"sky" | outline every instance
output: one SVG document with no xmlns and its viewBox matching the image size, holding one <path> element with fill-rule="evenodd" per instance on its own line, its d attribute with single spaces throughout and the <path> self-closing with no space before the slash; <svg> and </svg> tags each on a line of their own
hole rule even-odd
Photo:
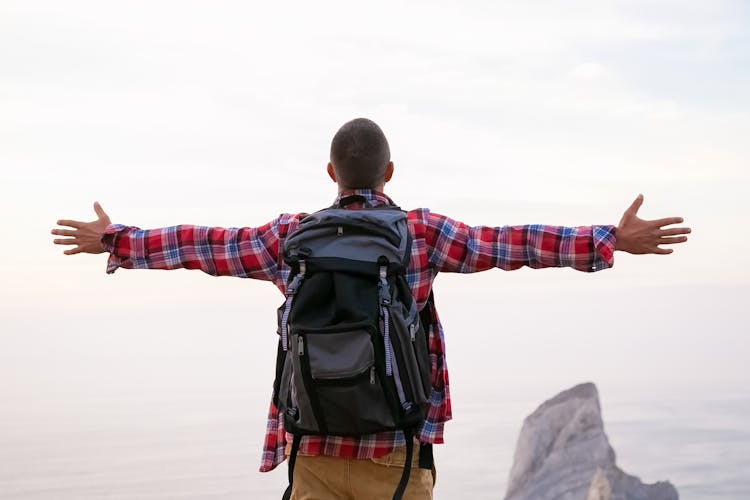
<svg viewBox="0 0 750 500">
<path fill-rule="evenodd" d="M 0 393 L 34 405 L 19 406 L 18 415 L 70 409 L 59 395 L 114 395 L 186 391 L 239 379 L 265 395 L 271 382 L 274 310 L 281 298 L 271 285 L 183 271 L 104 273 L 105 256 L 63 256 L 48 232 L 58 218 L 93 219 L 92 203 L 98 200 L 114 221 L 146 228 L 186 223 L 223 226 L 257 226 L 284 212 L 311 211 L 331 203 L 337 191 L 325 173 L 330 139 L 341 124 L 360 115 L 377 121 L 388 136 L 397 172 L 385 191 L 404 208 L 425 206 L 473 225 L 540 223 L 567 225 L 614 224 L 639 192 L 645 195 L 641 217 L 683 216 L 693 230 L 689 242 L 668 256 L 616 256 L 614 269 L 592 275 L 566 270 L 491 272 L 473 276 L 439 276 L 435 286 L 446 335 L 456 409 L 477 402 L 487 390 L 540 400 L 585 379 L 597 382 L 604 394 L 627 395 L 691 390 L 748 392 L 749 327 L 743 312 L 750 297 L 750 236 L 744 232 L 750 183 L 750 4 L 742 1 L 495 1 L 333 2 L 3 1 L 0 7 L 0 205 L 6 221 L 0 255 Z M 496 362 L 476 363 L 477 347 L 494 355 Z"/>
</svg>

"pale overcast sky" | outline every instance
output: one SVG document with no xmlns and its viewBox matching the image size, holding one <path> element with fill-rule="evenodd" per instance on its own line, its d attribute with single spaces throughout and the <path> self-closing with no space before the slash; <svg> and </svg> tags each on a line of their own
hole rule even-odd
<svg viewBox="0 0 750 500">
<path fill-rule="evenodd" d="M 540 397 L 587 379 L 624 392 L 632 384 L 684 388 L 685 380 L 747 388 L 748 324 L 744 311 L 750 298 L 750 237 L 745 230 L 750 179 L 750 3 L 743 1 L 444 1 L 385 2 L 3 1 L 0 9 L 0 206 L 7 222 L 0 251 L 0 389 L 20 396 L 31 390 L 86 392 L 89 383 L 106 393 L 156 387 L 174 389 L 179 382 L 163 372 L 190 373 L 189 361 L 208 355 L 206 372 L 260 379 L 259 390 L 270 388 L 277 292 L 268 284 L 206 277 L 197 273 L 120 272 L 105 277 L 103 256 L 64 257 L 48 233 L 57 218 L 92 219 L 91 203 L 98 199 L 115 221 L 147 228 L 184 223 L 231 226 L 260 225 L 282 212 L 312 211 L 332 201 L 336 189 L 324 173 L 331 135 L 347 120 L 363 115 L 379 123 L 389 138 L 397 171 L 386 191 L 405 208 L 425 206 L 472 224 L 615 224 L 637 193 L 644 193 L 643 218 L 683 215 L 694 231 L 689 242 L 667 257 L 617 255 L 614 269 L 593 276 L 558 270 L 438 277 L 437 293 L 446 327 L 448 354 L 458 405 L 469 400 L 476 380 L 499 379 L 498 392 L 537 388 Z M 472 361 L 477 342 L 495 347 L 500 373 L 487 373 Z M 477 311 L 485 304 L 497 317 L 486 317 Z M 167 357 L 176 363 L 160 371 Z"/>
</svg>

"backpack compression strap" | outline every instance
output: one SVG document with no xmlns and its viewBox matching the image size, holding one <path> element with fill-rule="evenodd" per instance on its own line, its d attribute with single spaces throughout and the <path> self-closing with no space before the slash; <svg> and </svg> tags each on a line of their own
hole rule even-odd
<svg viewBox="0 0 750 500">
<path fill-rule="evenodd" d="M 405 491 L 410 475 L 411 470 L 414 444 L 414 434 L 412 429 L 404 429 L 404 435 L 406 442 L 406 455 L 401 479 L 391 500 L 401 500 Z"/>
<path fill-rule="evenodd" d="M 404 434 L 406 441 L 406 455 L 402 477 L 394 495 L 392 500 L 401 500 L 409 480 L 412 466 L 414 437 L 414 433 L 412 429 L 404 430 Z M 433 470 L 434 462 L 431 444 L 424 443 L 420 443 L 420 447 L 418 452 L 419 458 L 419 469 Z"/>
<path fill-rule="evenodd" d="M 293 439 L 291 452 L 289 457 L 288 472 L 288 476 L 289 484 L 283 495 L 282 500 L 290 500 L 292 491 L 293 477 L 294 469 L 298 452 L 300 446 L 301 440 L 301 435 L 295 435 Z"/>
</svg>

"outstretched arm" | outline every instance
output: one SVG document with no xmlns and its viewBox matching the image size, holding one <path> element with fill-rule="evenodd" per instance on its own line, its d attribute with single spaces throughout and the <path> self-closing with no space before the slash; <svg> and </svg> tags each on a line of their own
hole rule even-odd
<svg viewBox="0 0 750 500">
<path fill-rule="evenodd" d="M 654 220 L 643 220 L 638 217 L 637 213 L 644 200 L 643 194 L 639 194 L 632 204 L 624 213 L 616 230 L 616 244 L 615 249 L 633 254 L 658 254 L 663 255 L 672 253 L 673 249 L 663 249 L 658 245 L 677 244 L 687 241 L 687 236 L 692 230 L 688 227 L 680 227 L 664 228 L 668 226 L 683 223 L 683 217 L 671 217 Z"/>
<path fill-rule="evenodd" d="M 655 220 L 644 220 L 637 217 L 637 212 L 643 201 L 643 196 L 639 195 L 625 212 L 617 228 L 611 225 L 570 227 L 535 225 L 494 227 L 486 226 L 470 226 L 444 216 L 425 211 L 415 217 L 423 220 L 425 225 L 424 234 L 431 266 L 438 271 L 469 273 L 495 268 L 510 270 L 525 266 L 533 268 L 554 267 L 570 267 L 576 270 L 590 272 L 608 268 L 613 265 L 613 252 L 619 250 L 636 254 L 668 254 L 673 250 L 660 248 L 659 245 L 681 243 L 687 240 L 686 236 L 690 231 L 688 227 L 664 228 L 670 225 L 681 223 L 683 218 L 673 217 Z"/>
<path fill-rule="evenodd" d="M 424 221 L 424 235 L 430 267 L 439 272 L 473 273 L 496 268 L 512 270 L 525 266 L 532 268 L 569 267 L 579 271 L 590 272 L 606 269 L 612 267 L 615 244 L 615 226 L 590 226 L 570 227 L 539 225 L 493 226 L 470 226 L 448 217 L 430 212 L 424 209 L 422 217 Z"/>
<path fill-rule="evenodd" d="M 147 230 L 120 225 L 113 225 L 97 202 L 94 206 L 98 219 L 93 221 L 59 220 L 58 224 L 66 227 L 53 229 L 52 234 L 67 237 L 55 239 L 54 244 L 74 246 L 64 254 L 110 252 L 107 270 L 110 274 L 120 267 L 132 269 L 197 269 L 212 275 L 246 277 L 277 282 L 279 278 L 278 254 L 280 232 L 287 232 L 289 221 L 296 216 L 286 214 L 260 227 L 228 228 L 183 225 Z"/>
</svg>

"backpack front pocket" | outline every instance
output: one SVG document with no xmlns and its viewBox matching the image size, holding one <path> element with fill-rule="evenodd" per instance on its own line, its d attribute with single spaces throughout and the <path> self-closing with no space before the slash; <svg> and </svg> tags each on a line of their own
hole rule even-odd
<svg viewBox="0 0 750 500">
<path fill-rule="evenodd" d="M 319 433 L 331 435 L 356 436 L 380 431 L 384 428 L 393 428 L 395 423 L 375 361 L 375 348 L 373 342 L 376 332 L 375 327 L 367 323 L 312 330 L 301 330 L 293 335 L 295 384 L 302 384 L 308 396 L 309 408 L 300 408 L 300 420 L 304 420 L 305 409 L 313 415 L 317 429 L 312 429 L 304 422 L 299 422 L 302 432 Z"/>
</svg>

